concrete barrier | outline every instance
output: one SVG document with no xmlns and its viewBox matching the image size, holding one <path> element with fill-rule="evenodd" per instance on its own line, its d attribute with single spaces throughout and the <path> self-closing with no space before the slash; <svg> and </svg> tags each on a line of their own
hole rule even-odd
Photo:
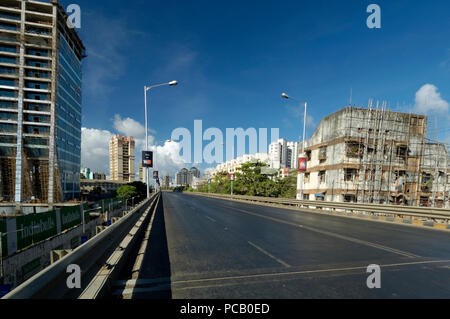
<svg viewBox="0 0 450 319">
<path fill-rule="evenodd" d="M 60 298 L 69 297 L 77 291 L 69 290 L 66 283 L 67 275 L 66 271 L 69 265 L 76 264 L 82 267 L 83 277 L 92 273 L 111 248 L 115 248 L 117 244 L 129 230 L 150 203 L 151 199 L 147 199 L 135 208 L 128 214 L 120 220 L 89 240 L 85 243 L 74 250 L 69 254 L 65 256 L 49 267 L 46 268 L 23 283 L 4 297 L 2 299 L 20 299 L 43 298 Z"/>
</svg>

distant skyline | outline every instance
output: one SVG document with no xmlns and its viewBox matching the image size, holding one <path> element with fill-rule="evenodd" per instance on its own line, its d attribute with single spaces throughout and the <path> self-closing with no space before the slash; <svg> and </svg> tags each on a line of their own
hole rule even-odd
<svg viewBox="0 0 450 319">
<path fill-rule="evenodd" d="M 96 2 L 81 0 L 82 24 L 79 33 L 87 49 L 88 57 L 84 60 L 82 166 L 108 173 L 108 141 L 112 134 L 130 135 L 136 139 L 136 162 L 140 162 L 140 151 L 144 145 L 144 86 L 178 79 L 178 87 L 162 87 L 151 91 L 149 97 L 151 142 L 156 153 L 155 162 L 160 173 L 173 175 L 181 166 L 199 166 L 204 172 L 205 166 L 182 162 L 177 153 L 179 145 L 169 141 L 172 130 L 178 127 L 193 129 L 193 120 L 202 119 L 206 127 L 216 127 L 224 131 L 229 127 L 280 128 L 280 136 L 296 142 L 302 133 L 303 107 L 291 101 L 281 100 L 280 93 L 285 92 L 309 104 L 307 134 L 308 138 L 322 118 L 348 105 L 351 97 L 352 105 L 366 107 L 369 99 L 387 101 L 390 110 L 425 113 L 430 116 L 429 136 L 450 143 L 449 119 L 450 81 L 450 21 L 447 16 L 450 6 L 449 1 L 313 1 L 245 1 L 130 1 L 125 4 L 121 1 Z M 381 7 L 382 29 L 368 29 L 366 7 L 375 2 Z M 74 1 L 60 1 L 65 7 Z"/>
</svg>

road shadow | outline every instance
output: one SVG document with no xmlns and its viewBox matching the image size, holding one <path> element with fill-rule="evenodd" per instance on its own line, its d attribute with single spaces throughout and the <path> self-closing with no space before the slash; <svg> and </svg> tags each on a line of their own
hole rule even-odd
<svg viewBox="0 0 450 319">
<path fill-rule="evenodd" d="M 145 282 L 141 285 L 138 285 L 136 291 L 132 296 L 133 299 L 172 299 L 171 282 L 171 271 L 165 221 L 163 199 L 161 194 L 161 197 L 156 208 L 152 227 L 141 270 L 136 279 Z M 144 288 L 145 290 L 139 292 L 139 288 Z"/>
</svg>

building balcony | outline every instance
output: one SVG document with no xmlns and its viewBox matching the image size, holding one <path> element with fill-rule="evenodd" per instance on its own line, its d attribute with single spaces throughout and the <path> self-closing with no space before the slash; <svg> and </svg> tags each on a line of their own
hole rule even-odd
<svg viewBox="0 0 450 319">
<path fill-rule="evenodd" d="M 0 54 L 3 56 L 15 58 L 19 58 L 20 56 L 21 55 L 17 52 L 12 52 L 1 50 L 0 49 Z"/>
<path fill-rule="evenodd" d="M 0 27 L 0 34 L 11 35 L 20 35 L 20 30 L 10 30 L 4 29 Z"/>
<path fill-rule="evenodd" d="M 25 65 L 24 68 L 28 70 L 32 70 L 43 71 L 51 72 L 52 70 L 52 69 L 48 67 L 38 66 L 40 67 L 29 65 Z"/>
<path fill-rule="evenodd" d="M 25 99 L 22 101 L 31 103 L 44 104 L 49 104 L 53 103 L 49 100 L 37 100 L 25 98 Z"/>
<path fill-rule="evenodd" d="M 11 119 L 1 118 L 1 115 L 0 118 L 0 123 L 5 124 L 12 124 L 17 125 L 17 119 L 13 120 L 15 119 Z"/>
<path fill-rule="evenodd" d="M 21 11 L 18 9 L 11 8 L 7 8 L 2 6 L 0 6 L 0 21 L 5 22 L 14 23 L 19 22 L 20 24 L 21 18 Z"/>
<path fill-rule="evenodd" d="M 51 56 L 35 55 L 29 54 L 25 54 L 24 57 L 30 59 L 41 60 L 50 62 L 52 59 L 52 57 Z"/>
<path fill-rule="evenodd" d="M 25 25 L 28 26 L 41 28 L 45 28 L 52 29 L 53 27 L 53 25 L 51 21 L 41 21 L 38 19 L 32 19 L 36 21 L 25 21 Z"/>
<path fill-rule="evenodd" d="M 24 90 L 25 91 L 30 92 L 43 93 L 50 94 L 50 90 L 48 89 L 43 89 L 29 88 L 25 87 Z"/>
<path fill-rule="evenodd" d="M 32 43 L 27 41 L 27 42 L 24 44 L 26 48 L 36 48 L 41 49 L 52 50 L 51 43 L 46 43 L 38 42 Z M 46 41 L 45 39 L 44 41 Z"/>
<path fill-rule="evenodd" d="M 53 18 L 53 16 L 51 13 L 51 9 L 50 7 L 50 12 L 45 12 L 31 11 L 31 10 L 27 8 L 25 12 L 27 21 L 32 20 L 39 17 Z"/>
</svg>

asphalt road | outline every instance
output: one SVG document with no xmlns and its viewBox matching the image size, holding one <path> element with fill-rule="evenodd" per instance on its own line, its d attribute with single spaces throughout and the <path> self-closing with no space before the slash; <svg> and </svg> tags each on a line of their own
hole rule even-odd
<svg viewBox="0 0 450 319">
<path fill-rule="evenodd" d="M 393 224 L 283 209 L 215 199 L 180 193 L 163 193 L 163 204 L 155 216 L 150 247 L 146 253 L 143 269 L 138 279 L 133 281 L 118 281 L 114 293 L 134 298 L 219 299 L 226 298 L 252 299 L 273 298 L 450 298 L 450 232 Z M 381 266 L 381 288 L 368 289 L 366 281 L 369 275 L 366 270 L 371 263 Z"/>
</svg>

